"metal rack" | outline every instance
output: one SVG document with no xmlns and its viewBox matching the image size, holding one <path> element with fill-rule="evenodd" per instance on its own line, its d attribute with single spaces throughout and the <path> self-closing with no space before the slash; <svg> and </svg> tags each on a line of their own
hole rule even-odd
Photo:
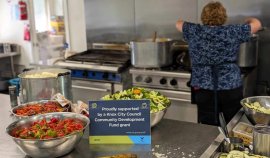
<svg viewBox="0 0 270 158">
<path fill-rule="evenodd" d="M 14 65 L 14 61 L 13 57 L 16 56 L 20 55 L 20 53 L 18 52 L 10 52 L 6 53 L 0 53 L 0 59 L 5 58 L 9 58 L 10 60 L 10 66 L 11 70 L 12 78 L 16 77 L 16 75 Z"/>
</svg>

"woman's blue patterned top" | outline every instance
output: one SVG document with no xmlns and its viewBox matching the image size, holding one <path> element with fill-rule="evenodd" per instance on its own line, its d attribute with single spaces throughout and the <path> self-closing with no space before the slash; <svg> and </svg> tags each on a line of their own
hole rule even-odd
<svg viewBox="0 0 270 158">
<path fill-rule="evenodd" d="M 213 70 L 210 66 L 216 65 L 217 69 L 216 73 L 218 82 L 217 90 L 227 90 L 237 88 L 242 85 L 240 70 L 236 63 L 238 55 L 239 48 L 241 43 L 246 42 L 251 38 L 251 28 L 249 24 L 241 24 L 221 26 L 210 26 L 184 22 L 183 27 L 183 35 L 184 39 L 188 42 L 189 47 L 189 51 L 192 65 L 192 71 L 191 86 L 201 88 L 203 89 L 214 90 Z"/>
</svg>

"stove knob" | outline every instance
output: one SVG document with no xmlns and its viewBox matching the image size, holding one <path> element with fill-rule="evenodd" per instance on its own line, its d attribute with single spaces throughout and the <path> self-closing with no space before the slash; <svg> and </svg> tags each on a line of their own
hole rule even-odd
<svg viewBox="0 0 270 158">
<path fill-rule="evenodd" d="M 83 71 L 82 76 L 86 78 L 88 77 L 88 71 Z"/>
<path fill-rule="evenodd" d="M 141 82 L 142 80 L 142 76 L 138 75 L 140 76 L 136 76 L 135 79 L 136 82 Z"/>
<path fill-rule="evenodd" d="M 151 83 L 152 82 L 152 78 L 150 77 L 146 77 L 144 80 L 145 83 Z"/>
<path fill-rule="evenodd" d="M 105 74 L 104 72 L 102 77 L 104 78 L 102 79 L 108 79 L 109 75 L 109 74 L 105 72 Z"/>
<path fill-rule="evenodd" d="M 176 86 L 177 84 L 177 80 L 176 79 L 172 79 L 170 82 L 170 83 L 172 86 Z"/>
<path fill-rule="evenodd" d="M 160 78 L 160 84 L 164 85 L 164 84 L 168 83 L 167 82 L 166 78 L 162 78 L 161 80 Z"/>
</svg>

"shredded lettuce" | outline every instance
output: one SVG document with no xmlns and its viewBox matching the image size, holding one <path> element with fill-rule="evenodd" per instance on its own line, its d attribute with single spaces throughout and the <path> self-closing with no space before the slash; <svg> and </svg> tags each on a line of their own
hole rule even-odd
<svg viewBox="0 0 270 158">
<path fill-rule="evenodd" d="M 117 92 L 111 95 L 106 95 L 100 99 L 105 100 L 122 100 L 141 99 L 149 99 L 150 101 L 150 107 L 151 111 L 149 112 L 153 113 L 164 110 L 166 108 L 171 104 L 170 100 L 168 98 L 156 91 L 146 89 L 138 87 L 134 87 L 129 89 Z"/>
</svg>

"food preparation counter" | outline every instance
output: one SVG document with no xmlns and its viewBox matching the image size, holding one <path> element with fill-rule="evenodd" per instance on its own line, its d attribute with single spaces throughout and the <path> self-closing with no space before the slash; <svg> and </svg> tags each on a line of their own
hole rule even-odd
<svg viewBox="0 0 270 158">
<path fill-rule="evenodd" d="M 200 157 L 213 142 L 218 137 L 219 133 L 217 127 L 200 124 L 191 123 L 172 120 L 167 119 L 163 119 L 159 124 L 152 128 L 152 145 L 114 145 L 116 144 L 108 145 L 89 145 L 88 136 L 88 129 L 79 144 L 75 148 L 72 152 L 62 157 L 65 158 L 93 158 L 110 155 L 124 153 L 131 153 L 136 154 L 140 158 L 179 158 L 183 157 L 188 158 L 195 158 Z M 20 150 L 12 140 L 5 132 L 5 128 L 13 121 L 14 121 L 9 111 L 10 110 L 9 95 L 0 94 L 1 105 L 0 112 L 0 157 L 11 158 L 20 158 L 25 157 L 24 153 L 20 151 Z"/>
</svg>

